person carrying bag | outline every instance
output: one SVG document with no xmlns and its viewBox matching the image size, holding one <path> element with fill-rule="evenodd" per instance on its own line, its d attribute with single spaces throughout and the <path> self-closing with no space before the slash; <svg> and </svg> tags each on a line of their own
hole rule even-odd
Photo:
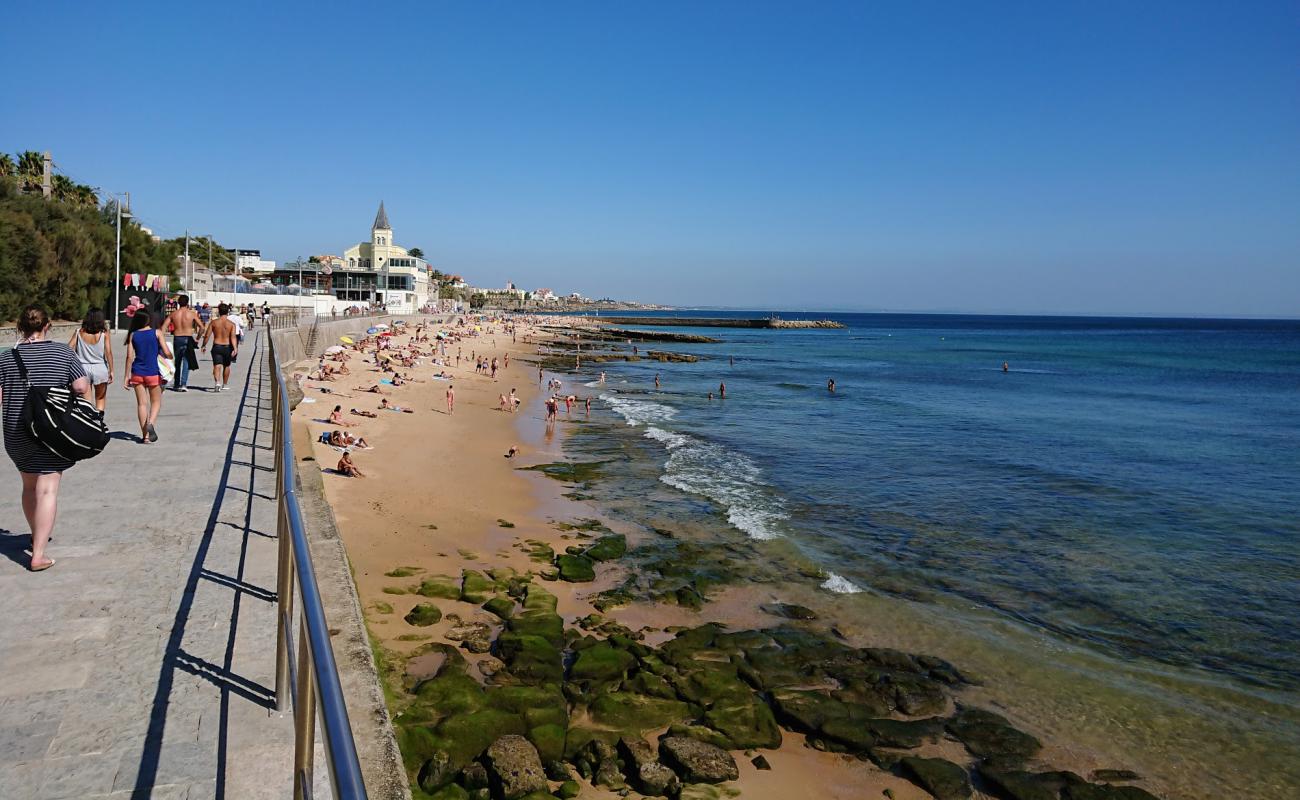
<svg viewBox="0 0 1300 800">
<path fill-rule="evenodd" d="M 101 451 L 108 438 L 101 416 L 88 401 L 76 401 L 76 393 L 84 398 L 92 390 L 77 356 L 68 345 L 46 339 L 50 324 L 45 310 L 29 305 L 20 315 L 16 325 L 24 338 L 13 348 L 0 353 L 0 405 L 3 411 L 4 448 L 22 477 L 22 507 L 32 535 L 30 570 L 37 573 L 53 566 L 55 562 L 44 554 L 57 514 L 57 499 L 62 472 L 80 460 Z"/>
</svg>

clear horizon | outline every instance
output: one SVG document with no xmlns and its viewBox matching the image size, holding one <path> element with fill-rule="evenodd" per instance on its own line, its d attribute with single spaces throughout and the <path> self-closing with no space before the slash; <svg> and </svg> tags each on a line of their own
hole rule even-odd
<svg viewBox="0 0 1300 800">
<path fill-rule="evenodd" d="M 212 8 L 140 3 L 130 13 L 55 1 L 12 9 L 0 38 L 0 62 L 11 79 L 0 86 L 0 151 L 50 150 L 61 173 L 107 191 L 129 191 L 140 220 L 164 237 L 210 233 L 229 246 L 254 247 L 278 261 L 343 250 L 366 236 L 379 201 L 385 201 L 397 244 L 421 248 L 433 265 L 482 286 L 521 285 L 668 305 L 938 313 L 1295 318 L 1300 314 L 1300 110 L 1294 86 L 1300 43 L 1293 3 L 1050 4 L 982 10 L 963 4 L 658 3 L 652 6 L 391 3 L 381 10 L 237 3 Z M 48 30 L 59 47 L 30 47 L 31 30 Z"/>
</svg>

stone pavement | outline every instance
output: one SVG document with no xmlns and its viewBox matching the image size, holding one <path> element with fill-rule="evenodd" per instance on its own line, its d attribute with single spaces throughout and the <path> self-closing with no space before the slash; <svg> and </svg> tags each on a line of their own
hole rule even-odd
<svg viewBox="0 0 1300 800">
<path fill-rule="evenodd" d="M 115 439 L 103 454 L 64 473 L 51 556 L 59 563 L 43 574 L 26 572 L 29 533 L 21 511 L 19 477 L 11 469 L 0 484 L 0 568 L 0 797 L 4 800 L 87 798 L 280 798 L 292 795 L 292 717 L 274 712 L 276 545 L 270 383 L 261 331 L 249 332 L 227 392 L 203 391 L 212 385 L 210 362 L 204 357 L 187 393 L 165 392 L 156 445 L 138 444 L 134 397 L 118 384 L 110 389 L 107 417 Z M 329 797 L 324 759 L 317 745 L 316 797 Z"/>
</svg>

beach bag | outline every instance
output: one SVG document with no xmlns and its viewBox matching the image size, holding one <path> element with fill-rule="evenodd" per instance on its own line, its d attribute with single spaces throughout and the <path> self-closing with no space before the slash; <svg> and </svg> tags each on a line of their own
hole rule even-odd
<svg viewBox="0 0 1300 800">
<path fill-rule="evenodd" d="M 157 360 L 158 369 L 161 380 L 165 383 L 170 383 L 175 375 L 175 365 L 173 360 L 160 355 Z"/>
<path fill-rule="evenodd" d="M 99 454 L 107 446 L 110 437 L 102 415 L 94 405 L 67 387 L 31 387 L 27 368 L 16 346 L 13 353 L 21 377 L 28 387 L 19 422 L 41 444 L 58 456 L 73 461 L 85 460 Z"/>
</svg>

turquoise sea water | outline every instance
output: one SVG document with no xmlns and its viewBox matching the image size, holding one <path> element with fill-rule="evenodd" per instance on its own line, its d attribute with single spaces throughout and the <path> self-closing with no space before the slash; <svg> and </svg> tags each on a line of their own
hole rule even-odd
<svg viewBox="0 0 1300 800">
<path fill-rule="evenodd" d="M 589 392 L 600 398 L 592 426 L 635 446 L 627 449 L 683 507 L 751 537 L 790 543 L 826 570 L 825 591 L 869 593 L 974 608 L 1045 637 L 1129 663 L 1145 663 L 1188 680 L 1281 699 L 1300 696 L 1300 340 L 1299 322 L 922 315 L 822 315 L 846 324 L 844 330 L 660 329 L 720 337 L 721 344 L 648 345 L 701 356 L 699 363 L 614 362 L 583 370 Z M 575 448 L 593 447 L 591 435 L 573 438 Z M 727 399 L 707 399 L 725 380 Z M 724 316 L 726 312 L 678 312 L 683 316 Z"/>
</svg>

